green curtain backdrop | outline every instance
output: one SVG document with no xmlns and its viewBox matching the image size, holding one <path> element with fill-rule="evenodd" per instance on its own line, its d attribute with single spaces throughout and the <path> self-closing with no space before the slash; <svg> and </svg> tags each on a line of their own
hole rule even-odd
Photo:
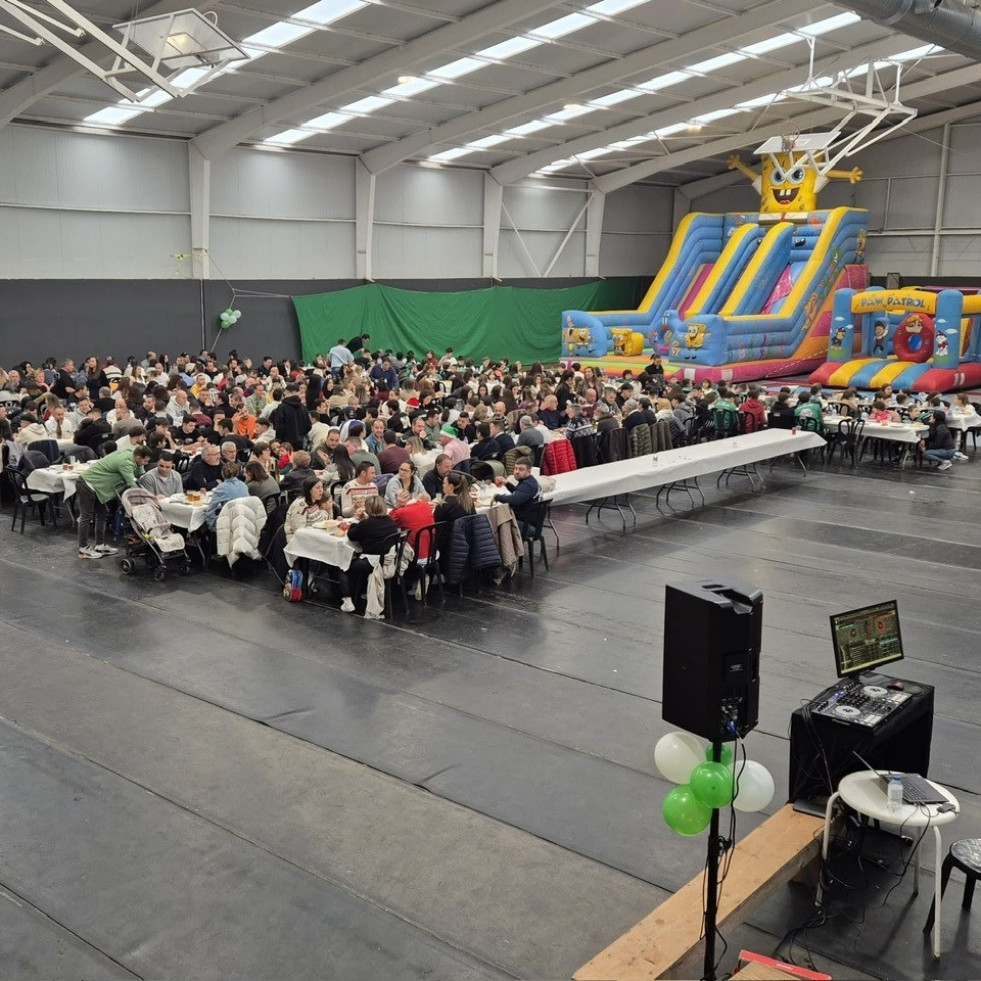
<svg viewBox="0 0 981 981">
<path fill-rule="evenodd" d="M 589 310 L 627 309 L 633 306 L 638 277 L 623 277 L 560 289 L 541 289 L 500 286 L 463 292 L 422 292 L 372 284 L 321 294 L 292 297 L 300 325 L 303 358 L 309 363 L 318 353 L 325 353 L 341 339 L 368 332 L 372 349 L 411 350 L 420 355 L 430 348 L 440 354 L 451 346 L 459 357 L 506 357 L 524 362 L 554 362 L 561 356 L 561 313 L 566 309 Z"/>
</svg>

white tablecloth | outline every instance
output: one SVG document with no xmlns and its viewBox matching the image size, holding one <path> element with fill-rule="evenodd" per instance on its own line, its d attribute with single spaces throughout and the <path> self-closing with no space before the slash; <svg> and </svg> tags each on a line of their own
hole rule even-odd
<svg viewBox="0 0 981 981">
<path fill-rule="evenodd" d="M 863 435 L 866 439 L 879 439 L 896 442 L 916 444 L 928 430 L 927 425 L 918 423 L 912 424 L 897 423 L 893 422 L 886 424 L 866 420 L 864 424 Z M 837 424 L 841 421 L 841 417 L 825 417 L 825 428 L 830 431 L 837 432 Z"/>
<path fill-rule="evenodd" d="M 948 415 L 947 420 L 948 427 L 952 430 L 956 430 L 965 432 L 970 430 L 981 429 L 981 416 L 976 415 L 974 416 L 960 417 Z"/>
<path fill-rule="evenodd" d="M 182 496 L 169 499 L 160 502 L 163 515 L 170 524 L 193 532 L 205 525 L 206 502 L 196 505 L 189 504 L 182 494 Z"/>
<path fill-rule="evenodd" d="M 80 464 L 80 469 L 63 470 L 61 464 L 55 466 L 36 469 L 28 474 L 26 483 L 29 488 L 41 492 L 55 494 L 62 494 L 65 500 L 70 499 L 76 492 L 78 479 L 84 472 L 85 467 Z"/>
<path fill-rule="evenodd" d="M 287 544 L 284 550 L 288 563 L 292 566 L 296 560 L 303 558 L 318 561 L 346 571 L 350 566 L 352 559 L 359 553 L 348 539 L 346 533 L 338 535 L 336 529 L 330 530 L 319 529 L 312 527 L 303 527 L 296 531 Z"/>
<path fill-rule="evenodd" d="M 584 502 L 618 494 L 631 493 L 763 461 L 785 455 L 822 447 L 826 441 L 817 433 L 799 430 L 794 435 L 788 430 L 770 429 L 751 434 L 703 443 L 621 461 L 589 467 L 555 476 L 556 489 L 542 496 L 556 504 Z"/>
</svg>

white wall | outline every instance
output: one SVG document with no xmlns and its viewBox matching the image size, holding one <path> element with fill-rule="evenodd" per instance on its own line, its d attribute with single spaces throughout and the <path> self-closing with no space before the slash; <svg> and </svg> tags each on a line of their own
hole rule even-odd
<svg viewBox="0 0 981 981">
<path fill-rule="evenodd" d="M 94 135 L 13 124 L 0 133 L 0 275 L 4 278 L 164 278 L 193 276 L 190 263 L 172 257 L 190 252 L 190 199 L 186 144 L 181 140 Z M 351 157 L 238 148 L 220 157 L 212 164 L 210 242 L 214 279 L 350 279 L 357 276 L 355 162 Z M 912 277 L 981 275 L 981 197 L 975 192 L 981 172 L 981 121 L 951 125 L 944 155 L 945 130 L 938 128 L 877 144 L 853 160 L 866 172 L 861 184 L 833 181 L 820 195 L 824 207 L 849 204 L 870 209 L 869 261 L 874 273 L 898 272 Z M 371 273 L 377 279 L 480 278 L 483 270 L 483 174 L 473 170 L 402 165 L 376 177 Z M 555 177 L 504 188 L 497 269 L 502 278 L 583 276 L 586 266 L 588 184 Z M 672 233 L 673 189 L 635 184 L 606 196 L 599 266 L 602 276 L 654 274 L 667 251 Z M 692 211 L 753 210 L 759 200 L 747 181 L 740 182 L 691 202 Z M 934 228 L 940 186 L 944 189 L 940 234 Z"/>
<path fill-rule="evenodd" d="M 222 273 L 230 279 L 346 279 L 355 277 L 355 224 L 354 161 L 350 158 L 317 154 L 285 153 L 236 148 L 218 158 L 212 163 L 210 253 L 215 267 L 211 275 L 219 279 Z"/>
<path fill-rule="evenodd" d="M 187 154 L 182 142 L 140 138 L 112 138 L 10 125 L 0 135 L 0 268 L 3 278 L 165 278 L 173 276 L 178 264 L 170 255 L 189 251 L 190 230 Z"/>
</svg>

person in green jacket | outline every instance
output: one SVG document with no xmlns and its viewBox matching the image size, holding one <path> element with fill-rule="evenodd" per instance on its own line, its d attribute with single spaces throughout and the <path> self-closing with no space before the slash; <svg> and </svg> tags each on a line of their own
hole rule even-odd
<svg viewBox="0 0 981 981">
<path fill-rule="evenodd" d="M 138 445 L 134 447 L 115 451 L 89 467 L 78 480 L 76 494 L 79 506 L 78 535 L 78 555 L 80 559 L 97 559 L 107 555 L 115 554 L 118 550 L 106 544 L 105 538 L 108 513 L 106 505 L 125 489 L 136 486 L 137 472 L 151 460 L 150 450 L 146 446 Z M 94 518 L 95 525 L 95 546 L 89 546 L 89 528 Z"/>
</svg>

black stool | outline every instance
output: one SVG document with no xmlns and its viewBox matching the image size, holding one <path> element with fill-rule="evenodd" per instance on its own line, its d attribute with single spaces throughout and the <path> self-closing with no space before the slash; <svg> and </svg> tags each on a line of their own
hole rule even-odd
<svg viewBox="0 0 981 981">
<path fill-rule="evenodd" d="M 962 909 L 971 909 L 975 886 L 981 875 L 981 839 L 963 839 L 952 844 L 942 866 L 940 895 L 943 896 L 953 867 L 960 869 L 966 877 Z M 935 901 L 931 905 L 924 932 L 929 932 L 933 924 L 935 915 Z"/>
</svg>

